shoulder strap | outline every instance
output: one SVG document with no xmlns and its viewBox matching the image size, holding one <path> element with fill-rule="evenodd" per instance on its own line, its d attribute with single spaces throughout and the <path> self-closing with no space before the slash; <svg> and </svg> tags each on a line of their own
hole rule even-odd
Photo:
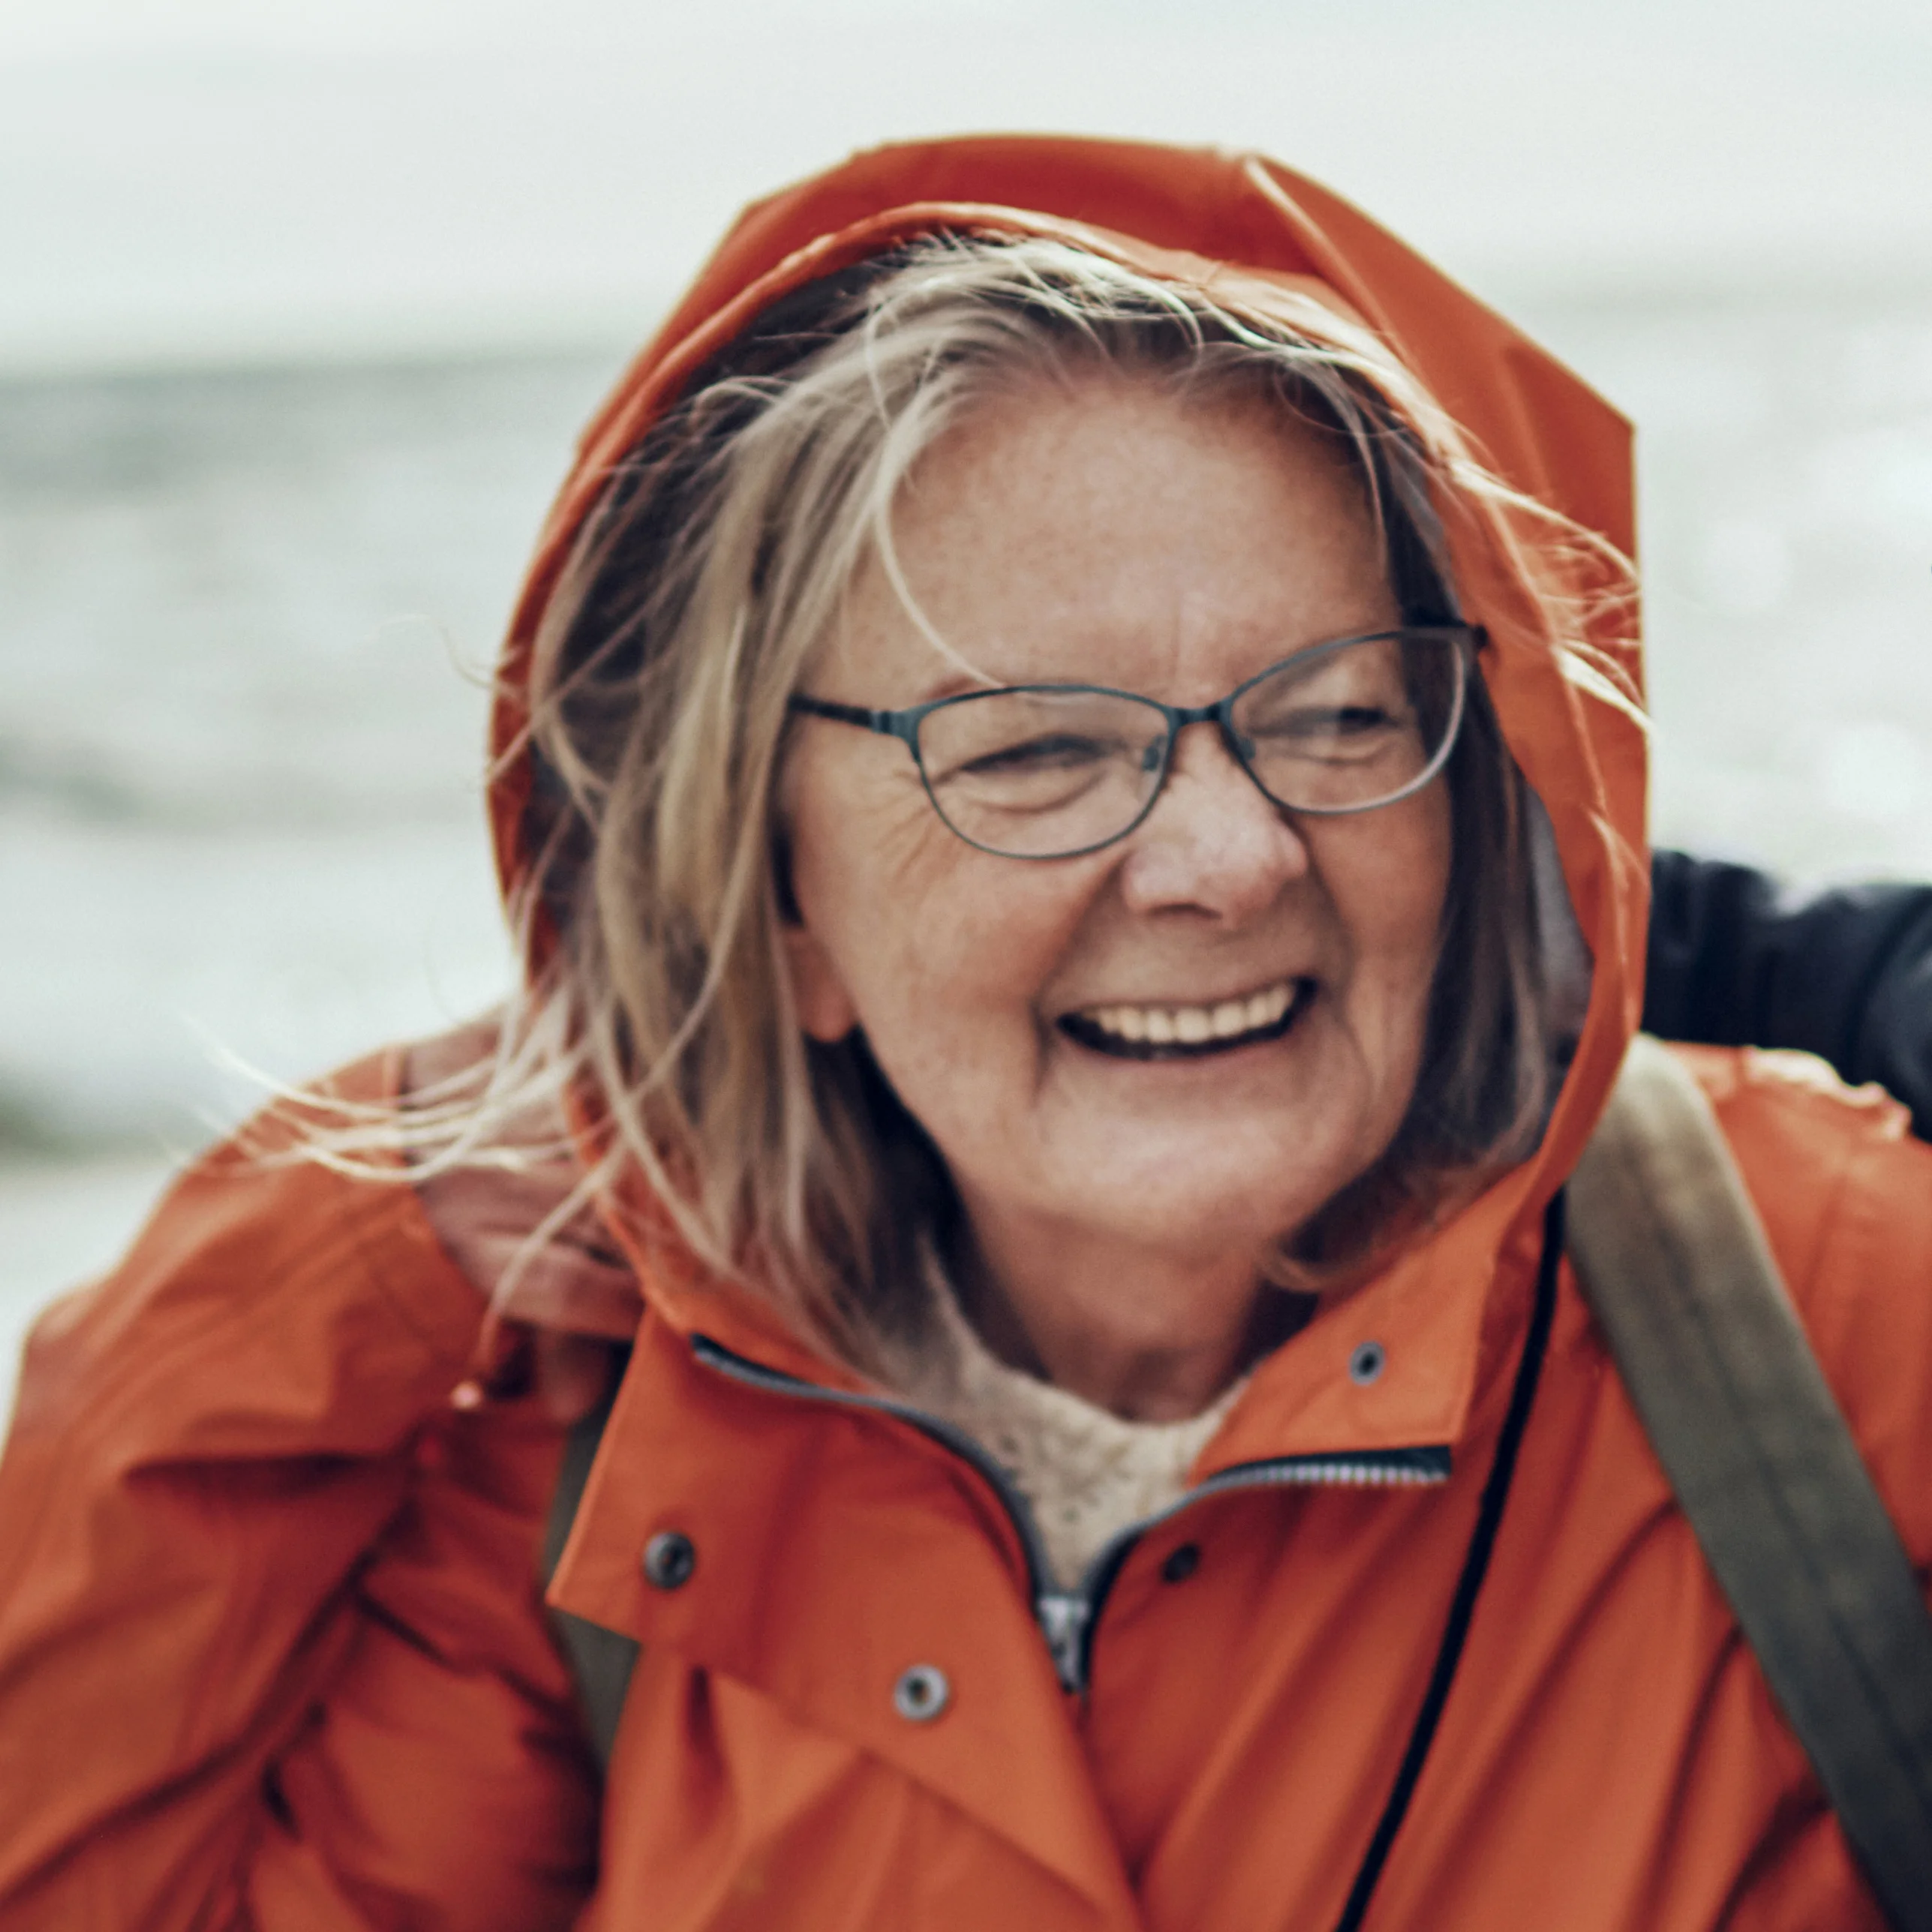
<svg viewBox="0 0 1932 1932">
<path fill-rule="evenodd" d="M 1610 1107 L 1570 1184 L 1570 1246 L 1628 1391 L 1705 1556 L 1896 1932 L 1932 1932 L 1932 1622 L 1909 1562 L 1804 1336 L 1708 1102 L 1687 1068 L 1660 1043 L 1639 1035 L 1625 1062 Z"/>
<path fill-rule="evenodd" d="M 554 1630 L 575 1680 L 587 1731 L 599 1768 L 607 1771 L 621 1711 L 640 1648 L 637 1640 L 554 1608 L 549 1613 Z M 542 1552 L 541 1579 L 546 1588 L 560 1559 L 614 1400 L 615 1378 L 611 1393 L 574 1426 L 569 1432 L 548 1515 Z"/>
</svg>

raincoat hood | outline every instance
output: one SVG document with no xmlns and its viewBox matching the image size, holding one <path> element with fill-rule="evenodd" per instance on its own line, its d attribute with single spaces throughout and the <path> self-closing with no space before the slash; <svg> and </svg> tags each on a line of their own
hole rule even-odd
<svg viewBox="0 0 1932 1932">
<path fill-rule="evenodd" d="M 508 637 L 494 730 L 493 827 L 500 876 L 507 894 L 524 877 L 534 777 L 523 744 L 533 638 L 574 540 L 612 472 L 702 367 L 773 303 L 801 287 L 921 235 L 965 230 L 1051 237 L 1292 320 L 1312 299 L 1344 325 L 1367 328 L 1387 344 L 1492 476 L 1557 516 L 1537 518 L 1487 500 L 1448 521 L 1451 572 L 1464 616 L 1488 632 L 1483 671 L 1509 745 L 1547 813 L 1574 914 L 1593 962 L 1588 1011 L 1569 1077 L 1538 1153 L 1370 1292 L 1402 1301 L 1410 1327 L 1431 1299 L 1466 1332 L 1440 1336 L 1441 1375 L 1408 1379 L 1420 1407 L 1390 1405 L 1390 1440 L 1443 1439 L 1468 1404 L 1473 1336 L 1429 1284 L 1444 1265 L 1486 1278 L 1505 1250 L 1534 1246 L 1539 1212 L 1586 1140 L 1639 1015 L 1648 873 L 1644 827 L 1645 740 L 1633 604 L 1602 557 L 1630 555 L 1633 542 L 1630 429 L 1624 419 L 1562 365 L 1345 201 L 1263 156 L 1038 136 L 986 137 L 876 148 L 748 208 L 584 433 L 576 462 L 547 521 Z M 749 1307 L 727 1319 L 708 1292 L 702 1325 L 822 1377 L 825 1371 Z M 698 1323 L 697 1304 L 663 1263 L 635 1255 L 653 1304 L 681 1328 Z M 1551 636 L 1551 590 L 1577 599 L 1574 629 Z M 539 921 L 530 942 L 537 964 L 551 941 Z"/>
</svg>

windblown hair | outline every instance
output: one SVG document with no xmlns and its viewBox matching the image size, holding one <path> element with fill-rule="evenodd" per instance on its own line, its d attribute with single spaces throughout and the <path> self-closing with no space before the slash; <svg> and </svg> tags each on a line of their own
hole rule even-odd
<svg viewBox="0 0 1932 1932">
<path fill-rule="evenodd" d="M 789 710 L 858 574 L 876 561 L 911 608 L 891 539 L 894 502 L 926 452 L 990 397 L 1112 371 L 1206 407 L 1234 399 L 1327 438 L 1352 467 L 1380 522 L 1391 584 L 1407 622 L 1453 620 L 1444 524 L 1481 496 L 1554 521 L 1481 470 L 1432 402 L 1378 340 L 1310 300 L 1294 325 L 1053 240 L 946 233 L 864 263 L 782 301 L 704 371 L 610 478 L 567 560 L 535 639 L 525 744 L 536 775 L 521 925 L 553 936 L 533 978 L 506 1010 L 494 1063 L 473 1081 L 425 1095 L 408 1128 L 423 1167 L 518 1157 L 506 1124 L 572 1088 L 599 1117 L 604 1153 L 572 1200 L 619 1200 L 618 1176 L 639 1172 L 678 1239 L 712 1270 L 756 1284 L 805 1333 L 863 1369 L 915 1277 L 914 1244 L 955 1238 L 957 1209 L 940 1156 L 882 1076 L 860 1035 L 829 1046 L 807 1040 L 795 1014 L 780 942 L 790 906 L 780 792 Z M 1479 677 L 1449 769 L 1454 852 L 1419 1084 L 1385 1156 L 1282 1246 L 1272 1272 L 1284 1284 L 1315 1286 L 1362 1266 L 1389 1237 L 1443 1212 L 1528 1150 L 1547 1111 L 1558 1047 L 1546 995 L 1525 790 Z"/>
</svg>

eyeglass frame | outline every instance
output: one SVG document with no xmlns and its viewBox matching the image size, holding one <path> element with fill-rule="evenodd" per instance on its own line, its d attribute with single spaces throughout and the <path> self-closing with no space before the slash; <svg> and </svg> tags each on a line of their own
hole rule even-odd
<svg viewBox="0 0 1932 1932">
<path fill-rule="evenodd" d="M 1138 693 L 1091 684 L 1051 682 L 996 687 L 954 693 L 909 707 L 888 710 L 852 705 L 795 693 L 787 699 L 789 712 L 842 723 L 897 739 L 906 745 L 935 814 L 946 829 L 976 851 L 1024 862 L 1045 862 L 1086 856 L 1125 839 L 1145 822 L 1165 788 L 1179 731 L 1193 724 L 1213 722 L 1230 759 L 1275 809 L 1298 816 L 1336 818 L 1379 809 L 1417 794 L 1441 774 L 1454 750 L 1467 716 L 1468 681 L 1489 638 L 1482 625 L 1437 623 L 1405 625 L 1320 642 L 1294 652 L 1249 677 L 1219 700 L 1198 706 L 1173 706 Z M 1158 773 L 1147 798 L 1130 822 L 1104 839 L 1064 852 L 1032 854 L 1010 852 L 970 837 L 951 822 L 935 794 L 918 744 L 918 730 L 925 717 L 949 707 L 993 696 L 1038 693 L 1124 698 L 1159 712 L 1167 724 Z M 1459 672 L 1454 718 L 1441 744 L 1417 777 L 1389 795 L 1361 804 L 1323 807 L 1288 805 L 1268 790 L 1240 749 L 1231 711 L 1242 695 L 1292 665 L 1363 643 L 1419 637 L 1446 637 L 1458 646 Z"/>
</svg>

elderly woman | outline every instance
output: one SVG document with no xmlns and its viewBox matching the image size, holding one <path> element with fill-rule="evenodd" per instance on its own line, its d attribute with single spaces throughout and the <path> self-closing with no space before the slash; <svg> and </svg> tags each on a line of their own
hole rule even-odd
<svg viewBox="0 0 1932 1932">
<path fill-rule="evenodd" d="M 1348 207 L 1267 161 L 1096 144 L 994 140 L 876 152 L 750 211 L 593 426 L 545 536 L 504 659 L 494 821 L 527 977 L 494 1024 L 366 1064 L 197 1165 L 110 1281 L 50 1314 L 35 1339 L 1 1496 L 13 1573 L 0 1603 L 9 1927 L 1128 1927 L 1867 1926 L 1880 1922 L 1840 1831 L 1676 1506 L 1563 1254 L 1559 1203 L 1639 1017 L 1647 868 L 1625 428 L 1574 378 Z M 1932 1559 L 1932 1160 L 1892 1104 L 1792 1057 L 1709 1050 L 1693 1057 L 1815 1346 L 1915 1563 Z M 548 1600 L 596 1676 L 594 1632 L 635 1665 L 590 1693 L 613 1738 L 601 1774 L 536 1576 L 570 1420 L 595 1407 L 616 1386 Z"/>
</svg>

